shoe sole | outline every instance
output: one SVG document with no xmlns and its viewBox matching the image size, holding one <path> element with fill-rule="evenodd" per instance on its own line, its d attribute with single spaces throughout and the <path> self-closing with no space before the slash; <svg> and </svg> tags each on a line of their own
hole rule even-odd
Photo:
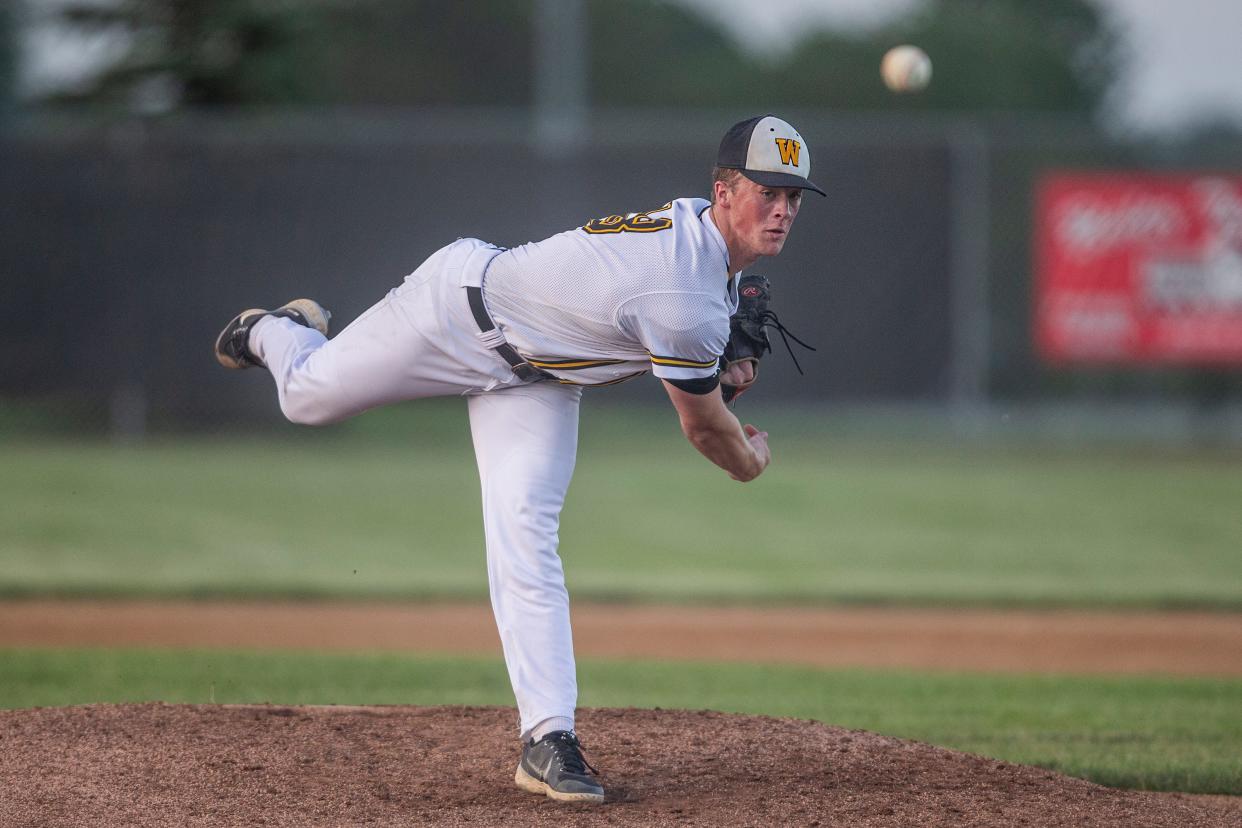
<svg viewBox="0 0 1242 828">
<path fill-rule="evenodd" d="M 288 309 L 295 310 L 303 316 L 313 329 L 326 336 L 328 331 L 331 314 L 314 300 L 302 298 L 291 301 L 274 310 L 278 311 Z M 215 342 L 215 354 L 218 362 L 226 368 L 237 370 L 251 367 L 255 367 L 255 363 L 243 363 L 226 354 L 223 347 L 229 332 L 243 319 L 252 315 L 270 313 L 265 309 L 252 308 L 239 313 L 222 331 Z"/>
<path fill-rule="evenodd" d="M 276 309 L 278 311 L 288 309 L 294 310 L 302 314 L 312 328 L 316 330 L 322 335 L 327 336 L 331 314 L 314 300 L 304 298 L 291 301 Z"/>
<path fill-rule="evenodd" d="M 545 783 L 529 775 L 519 764 L 515 774 L 515 784 L 521 789 L 532 794 L 541 794 L 558 801 L 599 804 L 604 802 L 604 795 L 600 794 L 578 793 L 565 793 L 557 791 Z"/>
</svg>

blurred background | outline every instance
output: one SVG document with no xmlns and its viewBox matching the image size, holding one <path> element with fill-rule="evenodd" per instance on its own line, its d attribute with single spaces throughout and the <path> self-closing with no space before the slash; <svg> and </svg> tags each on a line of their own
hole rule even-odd
<svg viewBox="0 0 1242 828">
<path fill-rule="evenodd" d="M 802 358 L 804 378 L 782 352 L 764 364 L 763 400 L 833 408 L 840 423 L 890 421 L 968 436 L 1033 433 L 1084 439 L 1136 438 L 1236 445 L 1242 437 L 1242 95 L 1229 85 L 1234 4 L 1199 0 L 1170 9 L 1156 2 L 791 2 L 776 16 L 747 2 L 542 0 L 371 2 L 19 0 L 0 11 L 0 175 L 5 184 L 0 247 L 0 428 L 36 425 L 139 439 L 148 432 L 244 430 L 281 423 L 267 386 L 215 369 L 207 350 L 220 324 L 240 307 L 313 295 L 345 323 L 447 241 L 469 235 L 512 246 L 603 216 L 703 193 L 722 128 L 756 112 L 779 111 L 806 135 L 829 198 L 809 202 L 784 256 L 753 268 L 774 278 L 782 320 L 819 350 Z M 884 50 L 905 41 L 931 54 L 935 77 L 925 92 L 896 96 L 882 85 L 877 68 Z M 607 402 L 662 399 L 650 379 L 607 392 Z"/>
<path fill-rule="evenodd" d="M 463 235 L 512 246 L 610 215 L 704 194 L 722 130 L 751 115 L 775 111 L 800 129 L 828 198 L 808 198 L 783 254 L 752 269 L 771 278 L 779 318 L 817 351 L 798 351 L 801 376 L 779 342 L 735 412 L 772 432 L 773 469 L 742 489 L 696 455 L 651 377 L 586 394 L 577 472 L 561 526 L 561 548 L 577 618 L 585 705 L 704 707 L 814 718 L 1042 765 L 1125 786 L 1242 794 L 1242 85 L 1242 5 L 1232 0 L 781 0 L 38 0 L 0 3 L 0 676 L 0 707 L 143 699 L 309 703 L 511 704 L 487 602 L 478 485 L 462 400 L 417 401 L 316 430 L 285 423 L 265 371 L 225 372 L 211 354 L 217 332 L 238 310 L 310 295 L 348 323 L 438 248 Z M 921 45 L 935 67 L 927 90 L 898 96 L 880 82 L 881 55 L 900 42 Z M 620 603 L 657 609 L 649 627 L 623 626 Z M 684 625 L 692 606 L 750 611 Z M 274 598 L 296 615 L 277 624 L 260 604 Z M 649 642 L 679 642 L 680 656 L 650 651 Z M 435 627 L 435 601 L 461 610 Z M 350 639 L 329 603 L 360 624 Z M 707 650 L 707 629 L 736 649 Z"/>
</svg>

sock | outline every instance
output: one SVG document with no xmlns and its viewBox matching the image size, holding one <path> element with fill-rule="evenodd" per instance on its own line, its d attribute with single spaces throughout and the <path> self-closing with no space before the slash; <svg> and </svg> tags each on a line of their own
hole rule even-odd
<svg viewBox="0 0 1242 828">
<path fill-rule="evenodd" d="M 542 721 L 533 728 L 531 732 L 531 738 L 537 742 L 550 733 L 563 730 L 568 731 L 572 731 L 574 727 L 574 722 L 573 718 L 565 717 L 551 717 Z"/>
</svg>

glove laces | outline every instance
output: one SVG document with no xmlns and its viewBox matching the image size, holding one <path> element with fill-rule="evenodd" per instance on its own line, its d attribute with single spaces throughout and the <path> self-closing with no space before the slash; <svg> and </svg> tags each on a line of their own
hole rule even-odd
<svg viewBox="0 0 1242 828">
<path fill-rule="evenodd" d="M 800 375 L 805 375 L 793 351 L 789 341 L 791 339 L 804 348 L 811 351 L 816 351 L 817 349 L 801 340 L 784 326 L 773 311 L 765 309 L 759 316 L 759 321 L 764 328 L 773 328 L 779 333 L 796 368 Z"/>
</svg>

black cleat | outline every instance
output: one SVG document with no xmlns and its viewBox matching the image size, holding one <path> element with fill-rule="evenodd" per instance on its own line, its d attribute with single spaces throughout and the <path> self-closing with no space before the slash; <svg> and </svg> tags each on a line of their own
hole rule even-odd
<svg viewBox="0 0 1242 828">
<path fill-rule="evenodd" d="M 570 731 L 554 731 L 537 742 L 531 741 L 524 745 L 521 757 L 515 776 L 516 785 L 527 792 L 545 795 L 555 800 L 569 802 L 602 803 L 604 799 L 604 788 L 595 778 L 597 771 L 586 762 L 576 735 Z"/>
<path fill-rule="evenodd" d="M 303 298 L 291 301 L 272 311 L 261 309 L 249 309 L 237 315 L 218 336 L 215 346 L 215 355 L 220 364 L 229 369 L 243 369 L 263 365 L 249 349 L 249 335 L 254 324 L 266 316 L 289 318 L 298 324 L 314 329 L 326 336 L 331 313 L 312 300 Z"/>
</svg>

